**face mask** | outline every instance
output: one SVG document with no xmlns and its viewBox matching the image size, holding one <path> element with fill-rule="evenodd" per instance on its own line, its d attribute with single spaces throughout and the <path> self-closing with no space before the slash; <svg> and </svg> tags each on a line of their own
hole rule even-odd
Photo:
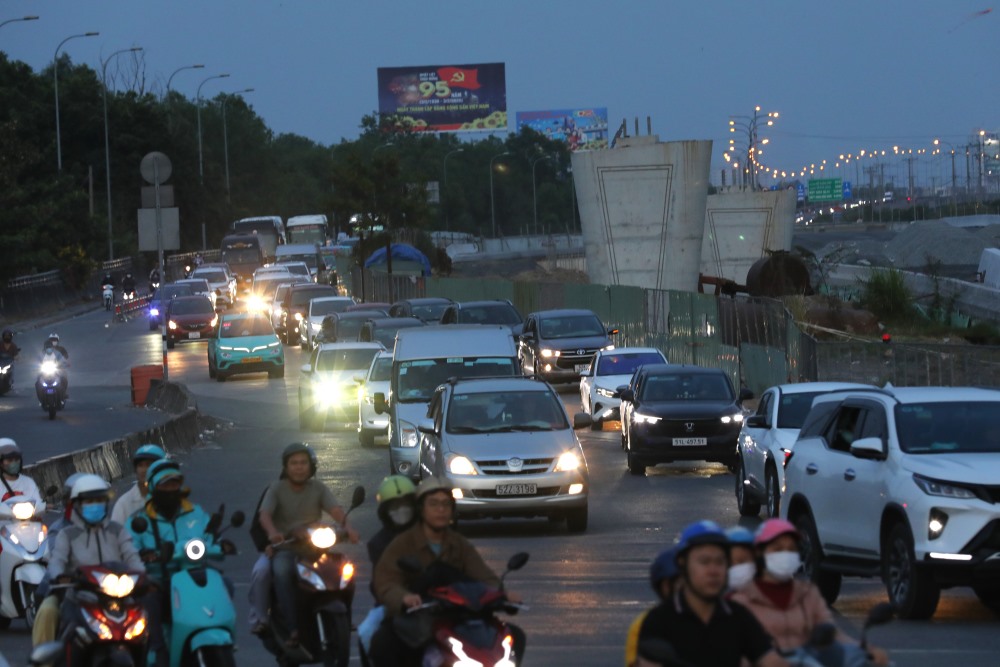
<svg viewBox="0 0 1000 667">
<path fill-rule="evenodd" d="M 87 523 L 94 524 L 101 522 L 105 518 L 107 511 L 106 503 L 92 503 L 90 504 L 82 505 L 80 508 L 80 512 L 82 517 Z"/>
<path fill-rule="evenodd" d="M 756 573 L 756 564 L 753 562 L 748 562 L 729 567 L 728 573 L 728 581 L 730 589 L 737 589 L 741 588 L 753 580 Z"/>
<path fill-rule="evenodd" d="M 154 490 L 152 493 L 152 499 L 157 511 L 168 516 L 172 516 L 176 514 L 181 504 L 182 494 L 182 490 L 170 491 L 162 491 Z"/>
<path fill-rule="evenodd" d="M 392 523 L 398 526 L 402 526 L 411 522 L 414 516 L 414 509 L 410 506 L 402 506 L 389 510 L 387 513 Z"/>
<path fill-rule="evenodd" d="M 765 554 L 765 567 L 768 573 L 780 581 L 786 581 L 791 579 L 801 566 L 801 558 L 799 552 L 776 552 Z"/>
<path fill-rule="evenodd" d="M 14 459 L 16 460 L 9 461 L 3 464 L 2 468 L 3 472 L 9 475 L 15 476 L 19 475 L 21 470 L 22 464 L 21 460 Z"/>
</svg>

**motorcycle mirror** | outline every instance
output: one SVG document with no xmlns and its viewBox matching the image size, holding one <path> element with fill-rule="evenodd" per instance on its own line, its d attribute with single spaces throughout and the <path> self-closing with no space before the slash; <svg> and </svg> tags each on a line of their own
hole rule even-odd
<svg viewBox="0 0 1000 667">
<path fill-rule="evenodd" d="M 29 661 L 31 665 L 41 665 L 54 662 L 62 652 L 64 647 L 62 642 L 55 641 L 51 641 L 40 644 L 31 651 Z"/>
<path fill-rule="evenodd" d="M 242 526 L 245 522 L 245 513 L 241 511 L 236 511 L 231 517 L 230 521 L 230 525 L 234 528 L 238 528 Z"/>
<path fill-rule="evenodd" d="M 887 623 L 893 619 L 895 612 L 894 608 L 891 603 L 884 602 L 876 605 L 871 609 L 867 617 L 864 626 L 868 627 Z"/>
<path fill-rule="evenodd" d="M 221 524 L 222 520 L 222 516 L 221 511 L 212 514 L 205 528 L 205 532 L 212 535 L 216 534 Z"/>
<path fill-rule="evenodd" d="M 827 647 L 832 645 L 836 640 L 837 629 L 832 623 L 823 623 L 815 626 L 810 634 L 809 645 L 817 647 Z"/>
<path fill-rule="evenodd" d="M 138 533 L 143 533 L 147 530 L 148 526 L 148 521 L 144 517 L 140 516 L 135 516 L 131 521 L 131 528 L 133 532 Z"/>
<path fill-rule="evenodd" d="M 422 572 L 424 568 L 416 557 L 411 555 L 411 556 L 402 557 L 396 561 L 398 566 L 403 572 L 410 574 L 418 574 Z"/>
<path fill-rule="evenodd" d="M 523 568 L 529 559 L 529 554 L 526 552 L 519 552 L 512 556 L 508 562 L 507 567 L 508 571 L 515 571 Z"/>
<path fill-rule="evenodd" d="M 350 508 L 353 509 L 361 505 L 365 501 L 366 493 L 364 487 L 359 485 L 354 489 L 351 503 Z"/>
</svg>

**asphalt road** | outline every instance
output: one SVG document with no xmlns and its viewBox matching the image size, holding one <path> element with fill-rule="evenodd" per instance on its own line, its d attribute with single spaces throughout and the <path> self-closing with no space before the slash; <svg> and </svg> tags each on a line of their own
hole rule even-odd
<svg viewBox="0 0 1000 667">
<path fill-rule="evenodd" d="M 647 579 L 648 563 L 689 522 L 706 517 L 730 526 L 738 520 L 732 489 L 733 477 L 718 465 L 679 464 L 659 466 L 640 478 L 628 474 L 616 431 L 594 432 L 579 431 L 588 459 L 592 482 L 589 529 L 582 535 L 569 535 L 564 525 L 535 520 L 463 522 L 462 530 L 481 550 L 488 563 L 499 569 L 517 550 L 531 553 L 528 565 L 508 578 L 510 588 L 520 593 L 531 608 L 516 618 L 528 635 L 527 666 L 600 666 L 620 664 L 625 631 L 634 616 L 653 602 Z M 361 449 L 353 430 L 309 434 L 297 430 L 297 370 L 304 357 L 297 348 L 286 348 L 286 379 L 269 381 L 265 375 L 243 376 L 220 384 L 207 378 L 204 343 L 179 345 L 170 355 L 171 378 L 184 383 L 196 394 L 201 412 L 222 419 L 228 426 L 203 434 L 207 445 L 181 457 L 194 500 L 212 510 L 225 501 L 228 510 L 252 511 L 263 487 L 279 474 L 281 449 L 290 442 L 305 440 L 316 446 L 320 461 L 320 476 L 346 504 L 355 485 L 363 484 L 370 496 L 351 518 L 365 539 L 376 531 L 374 491 L 389 467 L 386 448 Z M 872 641 L 889 649 L 898 665 L 996 665 L 996 619 L 965 588 L 945 592 L 937 616 L 930 622 L 898 622 L 872 632 Z M 128 387 L 120 369 L 157 360 L 159 340 L 141 322 L 126 324 L 102 337 L 103 323 L 97 322 L 95 332 L 70 346 L 75 359 L 88 359 L 119 379 L 107 378 L 109 391 Z M 255 553 L 244 528 L 232 536 L 242 552 L 223 565 L 236 584 L 240 618 L 237 660 L 241 666 L 261 667 L 275 663 L 247 630 L 245 618 L 247 583 Z M 839 622 L 854 634 L 867 609 L 886 597 L 877 581 L 847 580 L 836 610 Z M 359 571 L 355 622 L 360 620 L 371 604 L 367 586 L 371 569 L 361 544 L 346 546 Z M 25 655 L 30 639 L 22 621 L 0 636 L 7 658 Z M 576 387 L 562 391 L 571 413 L 578 408 Z M 38 420 L 31 432 L 43 434 L 51 424 Z M 89 327 L 86 316 L 70 324 Z M 743 520 L 751 529 L 758 522 Z"/>
</svg>

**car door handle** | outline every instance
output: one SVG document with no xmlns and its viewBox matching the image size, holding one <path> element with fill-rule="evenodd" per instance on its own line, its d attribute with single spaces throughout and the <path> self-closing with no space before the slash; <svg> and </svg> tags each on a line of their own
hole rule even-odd
<svg viewBox="0 0 1000 667">
<path fill-rule="evenodd" d="M 806 466 L 805 470 L 808 475 L 813 475 L 818 472 L 818 468 L 815 463 L 811 463 Z"/>
<path fill-rule="evenodd" d="M 853 481 L 856 477 L 856 473 L 854 469 L 850 469 L 845 470 L 844 475 L 844 479 L 848 481 Z"/>
</svg>

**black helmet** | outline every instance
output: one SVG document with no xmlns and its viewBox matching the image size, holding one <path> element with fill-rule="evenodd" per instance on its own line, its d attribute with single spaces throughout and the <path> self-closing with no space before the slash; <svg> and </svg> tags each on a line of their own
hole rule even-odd
<svg viewBox="0 0 1000 667">
<path fill-rule="evenodd" d="M 310 463 L 310 476 L 315 476 L 318 467 L 318 463 L 316 455 L 313 449 L 307 443 L 297 442 L 287 445 L 282 454 L 282 467 L 283 471 L 287 464 L 289 458 L 293 455 L 299 453 L 307 453 Z"/>
<path fill-rule="evenodd" d="M 2 332 L 2 338 L 3 342 L 12 342 L 14 333 L 11 329 L 5 328 Z"/>
</svg>

